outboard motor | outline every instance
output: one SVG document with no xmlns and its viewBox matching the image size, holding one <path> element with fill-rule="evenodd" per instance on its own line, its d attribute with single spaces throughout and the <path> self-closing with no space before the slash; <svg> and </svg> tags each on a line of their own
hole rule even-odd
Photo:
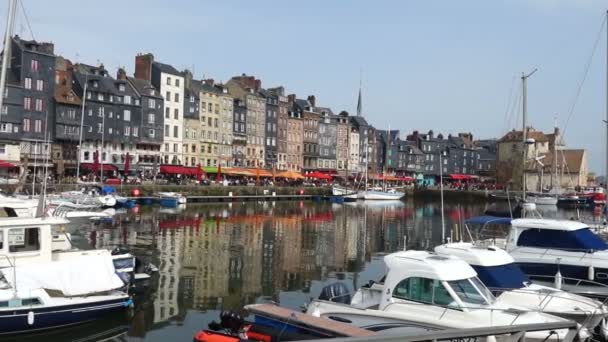
<svg viewBox="0 0 608 342">
<path fill-rule="evenodd" d="M 319 296 L 319 300 L 326 300 L 338 303 L 350 304 L 351 300 L 351 296 L 347 287 L 343 283 L 337 282 L 324 287 L 321 292 Z"/>
<path fill-rule="evenodd" d="M 244 324 L 245 322 L 244 318 L 239 314 L 235 312 L 231 311 L 222 311 L 220 314 L 220 322 L 213 321 L 208 325 L 210 329 L 216 331 L 223 330 L 227 330 L 233 333 L 238 333 Z"/>
</svg>

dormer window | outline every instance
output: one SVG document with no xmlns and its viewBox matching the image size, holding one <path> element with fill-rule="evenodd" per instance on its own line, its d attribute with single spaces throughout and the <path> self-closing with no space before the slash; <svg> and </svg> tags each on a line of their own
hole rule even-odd
<svg viewBox="0 0 608 342">
<path fill-rule="evenodd" d="M 98 88 L 98 81 L 94 80 L 93 82 L 93 86 L 94 88 Z"/>
<path fill-rule="evenodd" d="M 125 85 L 123 84 L 119 84 L 118 89 L 119 87 L 119 91 L 124 92 L 125 90 Z"/>
</svg>

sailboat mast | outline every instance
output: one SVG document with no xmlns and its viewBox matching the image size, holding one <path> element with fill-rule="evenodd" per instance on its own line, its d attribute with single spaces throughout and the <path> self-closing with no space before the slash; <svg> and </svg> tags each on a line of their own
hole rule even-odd
<svg viewBox="0 0 608 342">
<path fill-rule="evenodd" d="M 606 28 L 607 35 L 606 46 L 606 52 L 607 50 L 606 59 L 606 109 L 606 152 L 605 161 L 606 165 L 604 183 L 606 188 L 606 186 L 608 178 L 608 9 L 606 12 L 606 21 L 607 19 Z"/>
<path fill-rule="evenodd" d="M 88 74 L 86 74 L 85 77 L 85 82 L 83 91 L 81 111 L 81 117 L 79 137 L 79 143 L 77 148 L 77 152 L 78 154 L 77 159 L 76 182 L 78 182 L 80 178 L 80 159 L 82 147 L 83 131 L 85 111 L 87 89 L 88 83 Z"/>
<path fill-rule="evenodd" d="M 525 76 L 523 72 L 521 77 L 522 81 L 522 135 L 523 139 L 522 144 L 523 149 L 522 164 L 522 199 L 525 203 L 526 197 L 526 171 L 525 171 L 527 155 L 527 147 L 526 143 L 527 137 L 526 127 L 527 123 L 527 84 Z"/>
<path fill-rule="evenodd" d="M 101 155 L 99 159 L 100 159 L 100 183 L 103 184 L 103 173 L 104 153 L 104 147 L 105 127 L 105 114 L 102 106 L 100 108 L 102 115 L 102 127 L 101 148 Z"/>
</svg>

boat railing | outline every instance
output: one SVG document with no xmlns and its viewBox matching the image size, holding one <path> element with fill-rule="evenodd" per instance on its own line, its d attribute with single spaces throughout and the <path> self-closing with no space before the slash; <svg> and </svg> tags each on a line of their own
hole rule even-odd
<svg viewBox="0 0 608 342">
<path fill-rule="evenodd" d="M 569 286 L 576 286 L 574 287 L 582 286 L 590 286 L 599 287 L 606 291 L 606 294 L 608 294 L 608 285 L 596 281 L 578 278 L 566 277 L 562 276 L 563 282 Z M 532 279 L 537 279 L 549 282 L 553 282 L 555 277 L 554 275 L 539 275 L 527 274 Z"/>
<path fill-rule="evenodd" d="M 506 292 L 527 294 L 540 295 L 544 296 L 541 301 L 542 308 L 540 309 L 542 310 L 548 306 L 550 302 L 554 299 L 561 299 L 566 300 L 577 303 L 584 304 L 588 304 L 592 301 L 589 298 L 569 297 L 567 293 L 563 291 L 547 290 L 546 291 L 523 288 L 516 289 L 510 288 L 488 287 L 489 290 L 499 292 Z M 594 311 L 588 313 L 592 314 L 598 310 L 602 310 L 601 309 L 602 304 L 605 304 L 605 301 L 600 304 L 598 304 Z M 608 285 L 606 288 L 608 289 Z"/>
</svg>

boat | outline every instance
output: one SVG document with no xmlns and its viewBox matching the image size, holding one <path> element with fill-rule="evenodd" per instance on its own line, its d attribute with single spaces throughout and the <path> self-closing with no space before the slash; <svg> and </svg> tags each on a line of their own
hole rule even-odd
<svg viewBox="0 0 608 342">
<path fill-rule="evenodd" d="M 377 190 L 366 190 L 358 192 L 358 199 L 367 200 L 398 200 L 404 197 L 405 193 L 397 191 L 394 189 L 388 189 L 387 191 Z"/>
<path fill-rule="evenodd" d="M 358 196 L 357 192 L 354 190 L 349 189 L 345 187 L 334 185 L 332 188 L 332 192 L 333 196 L 339 196 L 343 198 L 345 202 L 353 202 L 357 200 Z"/>
<path fill-rule="evenodd" d="M 608 338 L 608 328 L 605 320 L 608 316 L 608 309 L 599 301 L 560 290 L 553 287 L 540 285 L 531 282 L 529 278 L 519 267 L 508 253 L 496 246 L 481 247 L 469 242 L 448 243 L 435 247 L 434 251 L 439 255 L 456 256 L 468 263 L 477 273 L 481 281 L 495 294 L 497 302 L 509 305 L 517 305 L 532 311 L 538 311 L 575 321 L 590 331 L 594 331 L 604 339 Z"/>
<path fill-rule="evenodd" d="M 157 195 L 158 196 L 160 205 L 166 207 L 177 207 L 177 205 L 182 204 L 186 204 L 187 202 L 187 198 L 181 194 L 180 193 L 172 192 L 158 192 Z"/>
<path fill-rule="evenodd" d="M 124 311 L 132 305 L 131 297 L 121 289 L 126 286 L 118 276 L 111 260 L 107 255 L 84 255 L 68 260 L 55 259 L 51 249 L 51 226 L 68 223 L 64 220 L 59 218 L 5 218 L 0 221 L 0 235 L 5 242 L 0 249 L 0 335 L 36 332 L 84 323 Z"/>
<path fill-rule="evenodd" d="M 535 203 L 536 205 L 547 206 L 553 206 L 557 205 L 559 199 L 555 196 L 551 196 L 541 193 L 532 193 L 528 195 L 527 200 L 532 203 Z"/>
<path fill-rule="evenodd" d="M 478 279 L 475 270 L 461 259 L 450 256 L 442 256 L 425 251 L 411 251 L 394 252 L 383 258 L 388 271 L 385 278 L 377 283 L 373 282 L 360 288 L 351 299 L 349 295 L 327 286 L 321 293 L 338 294 L 330 298 L 326 295 L 312 301 L 307 307 L 307 313 L 317 317 L 325 317 L 341 322 L 345 322 L 361 328 L 379 330 L 397 326 L 414 326 L 432 330 L 455 328 L 475 328 L 551 322 L 564 322 L 562 318 L 538 312 L 531 312 L 516 305 L 507 305 L 496 300 L 489 289 Z M 590 336 L 586 329 L 581 328 L 577 335 L 566 330 L 527 332 L 524 338 L 529 341 L 570 341 L 576 337 L 584 339 Z"/>
</svg>

